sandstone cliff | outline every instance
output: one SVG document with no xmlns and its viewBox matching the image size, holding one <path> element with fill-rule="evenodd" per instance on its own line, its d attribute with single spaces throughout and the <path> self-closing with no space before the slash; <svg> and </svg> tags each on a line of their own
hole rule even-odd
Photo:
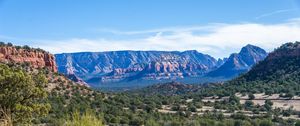
<svg viewBox="0 0 300 126">
<path fill-rule="evenodd" d="M 47 68 L 52 71 L 55 72 L 57 72 L 57 68 L 54 55 L 44 51 L 33 49 L 16 48 L 15 46 L 10 46 L 4 45 L 6 46 L 0 46 L 0 62 L 8 63 L 12 62 L 13 63 L 26 63 L 30 64 L 33 68 Z"/>
</svg>

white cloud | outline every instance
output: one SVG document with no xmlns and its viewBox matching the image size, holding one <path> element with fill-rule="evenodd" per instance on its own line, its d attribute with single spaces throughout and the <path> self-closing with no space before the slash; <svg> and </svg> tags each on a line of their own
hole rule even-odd
<svg viewBox="0 0 300 126">
<path fill-rule="evenodd" d="M 133 31 L 125 32 L 117 31 L 115 34 L 129 35 L 130 36 L 138 34 L 151 33 L 156 33 L 145 37 L 130 39 L 122 39 L 122 40 L 102 38 L 96 39 L 75 38 L 66 40 L 42 40 L 34 46 L 39 47 L 54 53 L 71 52 L 94 51 L 92 52 L 104 51 L 127 50 L 165 50 L 170 51 L 179 50 L 179 51 L 195 49 L 203 53 L 209 54 L 215 57 L 227 57 L 231 53 L 239 51 L 241 47 L 247 44 L 253 44 L 262 47 L 268 51 L 272 51 L 275 48 L 286 42 L 295 41 L 300 41 L 300 20 L 295 19 L 285 23 L 268 25 L 252 23 L 232 24 L 213 24 L 209 26 L 199 27 L 187 27 L 158 29 L 142 31 Z M 203 34 L 195 34 L 199 31 Z M 164 33 L 168 32 L 168 34 Z"/>
</svg>

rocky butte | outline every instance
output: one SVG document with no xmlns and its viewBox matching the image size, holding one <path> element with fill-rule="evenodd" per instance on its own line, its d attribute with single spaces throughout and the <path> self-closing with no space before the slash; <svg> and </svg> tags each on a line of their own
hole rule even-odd
<svg viewBox="0 0 300 126">
<path fill-rule="evenodd" d="M 27 46 L 22 47 L 18 46 L 13 46 L 2 44 L 1 43 L 0 50 L 0 62 L 7 63 L 28 63 L 34 68 L 47 68 L 52 71 L 55 72 L 57 72 L 57 68 L 54 55 L 51 54 L 45 51 L 37 49 L 32 49 Z"/>
</svg>

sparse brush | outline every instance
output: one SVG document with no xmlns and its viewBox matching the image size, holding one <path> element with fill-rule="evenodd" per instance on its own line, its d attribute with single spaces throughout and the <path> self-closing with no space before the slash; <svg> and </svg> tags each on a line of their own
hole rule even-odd
<svg viewBox="0 0 300 126">
<path fill-rule="evenodd" d="M 81 115 L 78 111 L 76 112 L 74 112 L 69 120 L 66 121 L 66 126 L 103 126 L 103 124 L 101 120 L 97 118 L 95 114 L 89 111 L 88 111 Z"/>
</svg>

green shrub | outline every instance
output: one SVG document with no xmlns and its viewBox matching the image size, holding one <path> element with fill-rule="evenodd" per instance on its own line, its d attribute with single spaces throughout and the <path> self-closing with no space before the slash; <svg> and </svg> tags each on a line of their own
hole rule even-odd
<svg viewBox="0 0 300 126">
<path fill-rule="evenodd" d="M 70 119 L 66 121 L 66 126 L 103 126 L 103 124 L 101 120 L 97 118 L 95 114 L 91 112 L 88 111 L 81 115 L 80 114 L 78 111 L 73 113 L 71 118 Z"/>
</svg>

